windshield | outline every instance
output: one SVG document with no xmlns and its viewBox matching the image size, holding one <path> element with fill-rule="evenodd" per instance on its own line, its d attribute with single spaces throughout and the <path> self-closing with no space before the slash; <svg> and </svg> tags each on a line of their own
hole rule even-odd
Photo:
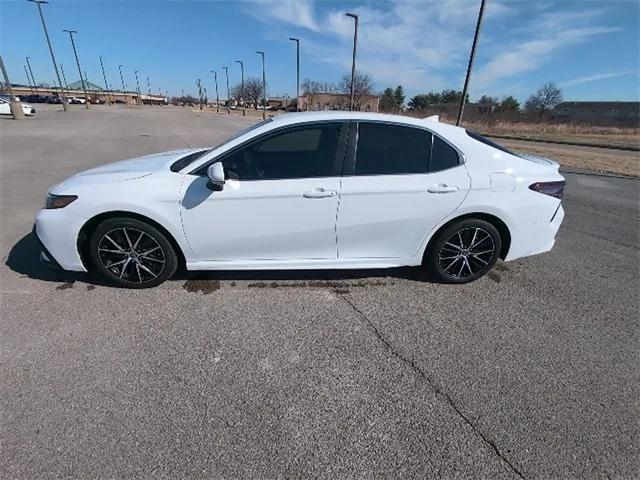
<svg viewBox="0 0 640 480">
<path fill-rule="evenodd" d="M 268 118 L 249 127 L 235 133 L 221 142 L 212 148 L 215 149 L 249 132 L 269 123 L 269 122 L 273 121 L 271 117 Z"/>
</svg>

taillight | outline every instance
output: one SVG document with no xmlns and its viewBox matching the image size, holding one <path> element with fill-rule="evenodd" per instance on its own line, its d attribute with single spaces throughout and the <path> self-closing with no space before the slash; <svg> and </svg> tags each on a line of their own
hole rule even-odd
<svg viewBox="0 0 640 480">
<path fill-rule="evenodd" d="M 534 191 L 560 199 L 562 199 L 565 185 L 566 181 L 554 181 L 552 182 L 537 182 L 530 185 L 529 188 Z"/>
</svg>

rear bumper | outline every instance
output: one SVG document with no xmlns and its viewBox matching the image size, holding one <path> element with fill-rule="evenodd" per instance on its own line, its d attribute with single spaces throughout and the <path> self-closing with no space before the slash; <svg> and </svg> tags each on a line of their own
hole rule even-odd
<svg viewBox="0 0 640 480">
<path fill-rule="evenodd" d="M 508 261 L 549 251 L 554 245 L 556 235 L 564 218 L 565 213 L 561 204 L 550 221 L 544 222 L 523 224 L 515 226 L 511 226 L 510 230 L 511 236 L 511 243 L 509 251 L 505 259 Z"/>
<path fill-rule="evenodd" d="M 42 247 L 40 258 L 44 261 L 64 270 L 73 271 L 86 271 L 79 254 L 77 247 L 77 241 L 80 230 L 87 220 L 63 208 L 64 209 L 42 209 L 37 213 L 34 227 L 35 235 Z"/>
</svg>

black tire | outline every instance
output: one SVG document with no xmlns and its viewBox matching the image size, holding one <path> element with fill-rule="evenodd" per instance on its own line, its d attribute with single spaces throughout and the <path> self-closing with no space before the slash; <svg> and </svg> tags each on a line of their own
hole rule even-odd
<svg viewBox="0 0 640 480">
<path fill-rule="evenodd" d="M 112 218 L 104 221 L 98 225 L 91 235 L 89 242 L 89 256 L 95 269 L 108 283 L 127 288 L 147 288 L 157 286 L 171 277 L 176 271 L 178 264 L 178 258 L 174 248 L 165 235 L 156 228 L 142 221 L 129 218 Z"/>
<path fill-rule="evenodd" d="M 479 279 L 492 269 L 498 258 L 501 250 L 501 238 L 497 229 L 487 221 L 475 218 L 465 218 L 453 223 L 440 232 L 430 243 L 429 248 L 424 257 L 423 265 L 435 280 L 445 283 L 463 284 Z"/>
</svg>

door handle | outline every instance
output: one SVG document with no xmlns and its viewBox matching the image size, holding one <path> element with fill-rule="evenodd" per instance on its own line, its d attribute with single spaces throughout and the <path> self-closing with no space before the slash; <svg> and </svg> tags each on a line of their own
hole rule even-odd
<svg viewBox="0 0 640 480">
<path fill-rule="evenodd" d="M 446 193 L 455 192 L 459 190 L 459 187 L 454 185 L 438 184 L 428 188 L 427 191 L 430 193 Z"/>
<path fill-rule="evenodd" d="M 337 191 L 328 189 L 320 188 L 316 188 L 309 191 L 303 192 L 303 197 L 308 198 L 326 198 L 333 197 L 337 195 Z"/>
</svg>

